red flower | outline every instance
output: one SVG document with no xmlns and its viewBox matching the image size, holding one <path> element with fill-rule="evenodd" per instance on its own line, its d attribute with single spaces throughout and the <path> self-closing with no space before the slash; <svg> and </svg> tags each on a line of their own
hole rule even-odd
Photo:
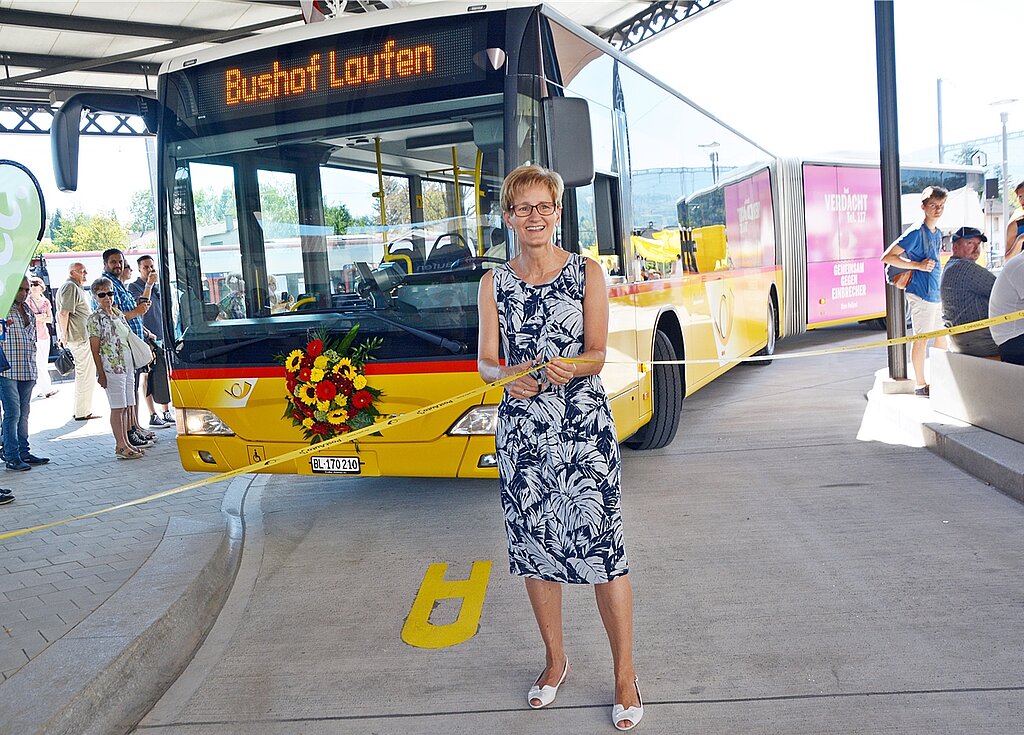
<svg viewBox="0 0 1024 735">
<path fill-rule="evenodd" d="M 308 368 L 303 368 L 299 373 L 299 379 L 303 382 L 308 382 L 311 377 L 311 370 Z"/>
<path fill-rule="evenodd" d="M 364 390 L 360 390 L 355 393 L 352 398 L 352 403 L 353 407 L 360 410 L 370 405 L 373 400 L 372 394 Z"/>
<path fill-rule="evenodd" d="M 313 426 L 311 430 L 313 434 L 321 435 L 325 435 L 329 433 L 331 428 L 328 424 L 320 422 L 316 422 Z"/>
<path fill-rule="evenodd" d="M 289 374 L 286 379 L 286 385 L 288 392 L 290 395 L 294 394 L 295 387 L 297 386 L 297 380 L 293 374 Z"/>
<path fill-rule="evenodd" d="M 337 387 L 332 383 L 326 380 L 317 384 L 316 391 L 317 398 L 321 401 L 330 401 L 334 399 L 337 394 Z"/>
<path fill-rule="evenodd" d="M 323 341 L 319 339 L 314 339 L 307 344 L 306 350 L 309 357 L 314 359 L 322 354 L 324 347 Z"/>
</svg>

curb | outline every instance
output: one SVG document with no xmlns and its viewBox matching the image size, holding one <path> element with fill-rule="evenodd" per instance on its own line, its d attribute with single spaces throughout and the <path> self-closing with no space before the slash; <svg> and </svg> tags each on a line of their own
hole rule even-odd
<svg viewBox="0 0 1024 735">
<path fill-rule="evenodd" d="M 937 424 L 926 423 L 921 426 L 926 448 L 977 478 L 989 484 L 1019 502 L 1024 503 L 1024 456 L 1021 451 L 1022 445 L 1016 441 L 977 427 L 954 427 Z"/>
<path fill-rule="evenodd" d="M 877 372 L 875 385 L 867 394 L 867 407 L 859 438 L 893 444 L 926 448 L 976 478 L 992 486 L 1019 502 L 1024 503 L 1024 454 L 1021 443 L 992 432 L 934 412 L 928 400 L 909 395 L 885 394 L 881 387 L 885 370 Z"/>
<path fill-rule="evenodd" d="M 215 622 L 231 588 L 240 562 L 244 534 L 241 507 L 254 476 L 241 476 L 231 482 L 224 495 L 220 519 L 205 520 L 170 518 L 163 538 L 147 560 L 130 579 L 87 618 L 0 685 L 0 735 L 109 735 L 130 731 L 185 668 Z"/>
</svg>

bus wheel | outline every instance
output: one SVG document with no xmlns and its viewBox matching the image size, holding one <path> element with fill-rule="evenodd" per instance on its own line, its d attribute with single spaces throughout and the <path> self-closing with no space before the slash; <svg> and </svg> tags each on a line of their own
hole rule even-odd
<svg viewBox="0 0 1024 735">
<path fill-rule="evenodd" d="M 773 361 L 771 357 L 774 353 L 776 344 L 777 332 L 777 315 L 775 306 L 773 301 L 769 300 L 767 311 L 767 344 L 763 349 L 756 353 L 756 356 L 763 356 L 767 358 L 762 360 L 752 360 L 748 364 L 763 366 L 770 365 Z"/>
<path fill-rule="evenodd" d="M 678 429 L 684 392 L 684 387 L 680 367 L 676 365 L 656 365 L 652 367 L 653 379 L 653 414 L 650 421 L 624 443 L 629 447 L 638 450 L 657 449 L 667 446 L 673 439 Z M 654 361 L 676 361 L 678 357 L 671 341 L 663 331 L 656 331 L 655 336 L 653 354 Z"/>
</svg>

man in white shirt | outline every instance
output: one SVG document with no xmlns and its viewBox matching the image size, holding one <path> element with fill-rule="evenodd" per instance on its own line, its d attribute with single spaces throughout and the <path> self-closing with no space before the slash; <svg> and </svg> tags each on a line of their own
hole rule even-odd
<svg viewBox="0 0 1024 735">
<path fill-rule="evenodd" d="M 1007 261 L 1003 269 L 996 278 L 989 301 L 989 317 L 995 317 L 1024 310 L 1024 257 L 1016 257 Z M 1024 365 L 1024 319 L 991 325 L 990 329 L 993 339 L 997 344 L 1002 361 L 1017 364 Z"/>
</svg>

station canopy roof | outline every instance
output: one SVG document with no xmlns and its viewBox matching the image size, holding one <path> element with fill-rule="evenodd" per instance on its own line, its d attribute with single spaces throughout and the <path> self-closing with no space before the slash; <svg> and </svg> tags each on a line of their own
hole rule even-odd
<svg viewBox="0 0 1024 735">
<path fill-rule="evenodd" d="M 10 103 L 57 104 L 78 91 L 154 91 L 160 63 L 185 53 L 252 35 L 304 23 L 300 0 L 156 0 L 111 2 L 95 0 L 0 0 L 0 101 Z M 556 0 L 547 4 L 621 48 L 634 47 L 700 11 L 728 0 L 675 0 L 671 2 Z M 387 12 L 389 8 L 414 5 L 437 0 L 317 0 L 326 13 L 336 17 L 351 13 Z M 502 2 L 486 4 L 503 8 L 512 3 Z"/>
</svg>

